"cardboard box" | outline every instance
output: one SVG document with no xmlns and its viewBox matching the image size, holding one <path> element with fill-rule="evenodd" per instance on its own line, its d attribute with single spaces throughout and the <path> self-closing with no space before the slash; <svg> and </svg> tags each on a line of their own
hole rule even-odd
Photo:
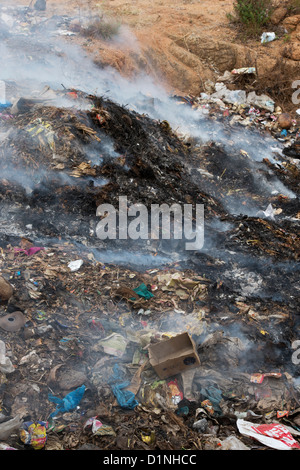
<svg viewBox="0 0 300 470">
<path fill-rule="evenodd" d="M 148 347 L 149 357 L 150 363 L 156 372 L 159 378 L 164 379 L 182 372 L 200 366 L 200 361 L 195 344 L 190 335 L 186 332 L 169 339 L 163 340 Z"/>
</svg>

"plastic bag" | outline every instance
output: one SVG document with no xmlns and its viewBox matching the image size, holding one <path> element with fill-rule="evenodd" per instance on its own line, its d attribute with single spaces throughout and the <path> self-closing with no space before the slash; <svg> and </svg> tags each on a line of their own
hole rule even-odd
<svg viewBox="0 0 300 470">
<path fill-rule="evenodd" d="M 127 339 L 118 333 L 112 333 L 111 335 L 98 341 L 96 348 L 97 347 L 103 347 L 104 352 L 107 354 L 118 357 L 122 357 L 126 349 L 128 343 Z"/>
<path fill-rule="evenodd" d="M 103 436 L 105 435 L 116 436 L 116 434 L 112 427 L 109 425 L 104 424 L 99 420 L 97 416 L 96 416 L 89 418 L 86 422 L 83 429 L 90 428 L 91 428 L 93 435 L 98 435 Z"/>
<path fill-rule="evenodd" d="M 76 271 L 78 271 L 82 265 L 83 264 L 83 260 L 79 259 L 80 260 L 73 261 L 68 264 L 69 269 L 73 272 Z"/>
<path fill-rule="evenodd" d="M 0 440 L 2 441 L 8 439 L 13 432 L 22 425 L 22 420 L 20 416 L 16 416 L 16 417 L 10 420 L 0 424 Z"/>
<path fill-rule="evenodd" d="M 54 396 L 50 394 L 48 396 L 49 401 L 53 402 L 57 404 L 57 406 L 56 410 L 52 413 L 51 413 L 50 417 L 52 417 L 56 416 L 60 412 L 64 413 L 73 410 L 77 407 L 81 400 L 84 394 L 86 388 L 84 384 L 82 386 L 76 389 L 68 394 L 62 399 Z"/>
<path fill-rule="evenodd" d="M 266 32 L 261 35 L 261 42 L 262 44 L 274 41 L 276 38 L 276 34 L 273 32 Z"/>
<path fill-rule="evenodd" d="M 168 381 L 168 386 L 170 389 L 171 394 L 172 396 L 172 400 L 173 404 L 177 405 L 179 403 L 183 400 L 183 394 L 181 390 L 179 388 L 177 379 L 174 380 L 169 382 Z"/>
<path fill-rule="evenodd" d="M 226 440 L 221 441 L 221 446 L 220 450 L 251 450 L 251 449 L 242 443 L 237 437 L 233 436 L 230 436 L 225 439 Z"/>
<path fill-rule="evenodd" d="M 6 348 L 5 344 L 1 339 L 0 341 L 0 372 L 7 374 L 11 373 L 15 371 L 15 369 L 11 361 L 7 356 L 6 358 Z"/>
<path fill-rule="evenodd" d="M 201 388 L 200 392 L 203 397 L 205 397 L 201 404 L 204 408 L 212 414 L 215 412 L 218 414 L 222 414 L 222 411 L 219 405 L 219 404 L 222 399 L 222 394 L 221 390 L 211 385 L 206 388 Z"/>
<path fill-rule="evenodd" d="M 17 252 L 26 254 L 27 256 L 31 256 L 35 254 L 44 249 L 43 247 L 30 247 L 29 249 L 17 248 L 14 249 L 15 252 L 17 253 Z"/>
<path fill-rule="evenodd" d="M 151 298 L 155 296 L 149 291 L 148 291 L 147 287 L 143 282 L 140 286 L 134 289 L 133 290 L 140 296 L 146 299 L 150 299 Z"/>
<path fill-rule="evenodd" d="M 108 382 L 111 386 L 112 390 L 114 394 L 117 399 L 118 403 L 122 408 L 129 409 L 133 409 L 139 404 L 135 397 L 134 393 L 128 390 L 124 390 L 130 385 L 130 381 L 122 381 L 124 377 L 124 373 L 116 363 L 113 369 L 113 375 L 110 377 Z"/>
<path fill-rule="evenodd" d="M 300 449 L 300 445 L 293 437 L 287 428 L 283 425 L 278 423 L 266 424 L 256 424 L 246 421 L 242 419 L 237 419 L 237 425 L 239 432 L 243 435 L 255 438 L 257 440 L 263 444 L 269 447 L 279 450 L 283 450 Z"/>
</svg>

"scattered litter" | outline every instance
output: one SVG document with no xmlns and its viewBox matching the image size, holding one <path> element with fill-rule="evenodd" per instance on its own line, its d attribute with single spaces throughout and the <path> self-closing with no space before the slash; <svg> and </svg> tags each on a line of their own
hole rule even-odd
<svg viewBox="0 0 300 470">
<path fill-rule="evenodd" d="M 48 395 L 48 397 L 49 401 L 54 403 L 58 405 L 55 411 L 50 414 L 50 418 L 54 418 L 57 414 L 62 413 L 68 412 L 73 410 L 79 405 L 82 398 L 86 389 L 85 385 L 82 385 L 82 386 L 71 392 L 66 395 L 63 399 L 56 397 L 51 394 Z"/>
<path fill-rule="evenodd" d="M 125 389 L 130 385 L 129 381 L 125 380 L 125 374 L 120 368 L 118 364 L 115 364 L 113 368 L 113 374 L 109 377 L 108 382 L 110 385 L 114 394 L 117 399 L 118 403 L 122 408 L 129 409 L 134 409 L 139 403 L 135 398 L 135 394 L 131 391 Z"/>
<path fill-rule="evenodd" d="M 75 260 L 77 261 L 73 261 L 68 264 L 68 266 L 72 272 L 77 271 L 79 270 L 83 263 L 83 260 Z"/>
<path fill-rule="evenodd" d="M 6 358 L 6 348 L 5 344 L 1 339 L 0 341 L 0 372 L 5 374 L 9 374 L 15 371 L 15 369 L 11 361 L 7 356 Z"/>
<path fill-rule="evenodd" d="M 266 424 L 256 424 L 240 419 L 237 422 L 237 427 L 241 434 L 246 436 L 251 437 L 259 441 L 263 444 L 274 449 L 279 450 L 285 450 L 300 449 L 300 445 L 293 437 L 289 431 L 286 426 L 278 423 Z"/>
<path fill-rule="evenodd" d="M 87 420 L 83 428 L 88 430 L 90 427 L 93 435 L 102 436 L 107 436 L 105 435 L 112 436 L 116 436 L 116 434 L 112 427 L 106 424 L 104 424 L 96 417 L 92 417 Z"/>
<path fill-rule="evenodd" d="M 149 346 L 149 358 L 151 364 L 160 378 L 163 379 L 177 374 L 180 372 L 199 366 L 200 360 L 196 350 L 196 346 L 188 333 L 183 333 L 172 338 L 164 340 Z"/>
<path fill-rule="evenodd" d="M 276 34 L 273 32 L 264 32 L 261 36 L 261 43 L 263 44 L 274 41 L 276 38 Z"/>
<path fill-rule="evenodd" d="M 19 429 L 22 423 L 22 419 L 18 414 L 16 417 L 9 420 L 0 424 L 0 440 L 3 441 L 7 440 L 11 435 L 14 432 Z"/>
<path fill-rule="evenodd" d="M 256 72 L 256 68 L 254 67 L 242 67 L 244 68 L 234 69 L 230 72 L 235 75 L 253 74 L 257 73 Z"/>
<path fill-rule="evenodd" d="M 37 422 L 24 422 L 21 427 L 20 432 L 20 438 L 23 443 L 31 446 L 35 450 L 39 450 L 44 448 L 47 441 L 47 432 L 48 422 L 39 421 Z"/>
</svg>

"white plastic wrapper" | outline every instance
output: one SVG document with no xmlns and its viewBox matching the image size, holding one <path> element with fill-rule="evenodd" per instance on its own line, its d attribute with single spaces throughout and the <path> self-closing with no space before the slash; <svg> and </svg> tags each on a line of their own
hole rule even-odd
<svg viewBox="0 0 300 470">
<path fill-rule="evenodd" d="M 250 447 L 248 447 L 245 445 L 238 439 L 234 436 L 230 436 L 225 439 L 226 440 L 221 441 L 221 446 L 220 450 L 251 450 Z"/>
<path fill-rule="evenodd" d="M 242 419 L 237 419 L 237 426 L 240 433 L 245 436 L 251 437 L 257 440 L 263 444 L 271 448 L 279 450 L 285 450 L 300 449 L 300 444 L 295 440 L 287 427 L 279 423 L 263 424 L 256 424 L 246 421 Z"/>
<path fill-rule="evenodd" d="M 11 361 L 7 356 L 6 358 L 6 348 L 5 344 L 1 339 L 0 341 L 0 372 L 7 374 L 11 373 L 15 371 L 15 369 Z"/>
<path fill-rule="evenodd" d="M 78 271 L 82 265 L 83 264 L 83 260 L 75 260 L 77 261 L 73 261 L 68 264 L 69 269 L 72 271 Z"/>
<path fill-rule="evenodd" d="M 261 38 L 261 42 L 262 44 L 274 41 L 276 38 L 276 34 L 273 32 L 266 32 L 262 34 Z"/>
</svg>

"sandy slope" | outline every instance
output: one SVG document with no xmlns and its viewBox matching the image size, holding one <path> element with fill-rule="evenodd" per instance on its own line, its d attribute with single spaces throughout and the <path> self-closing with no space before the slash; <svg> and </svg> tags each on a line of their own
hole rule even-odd
<svg viewBox="0 0 300 470">
<path fill-rule="evenodd" d="M 207 80 L 214 79 L 227 70 L 239 67 L 256 66 L 258 73 L 259 92 L 267 92 L 271 84 L 272 89 L 288 88 L 291 93 L 290 83 L 286 84 L 286 79 L 293 80 L 299 79 L 299 62 L 298 58 L 300 18 L 297 31 L 292 33 L 287 41 L 281 29 L 280 39 L 266 45 L 261 45 L 259 40 L 242 40 L 226 15 L 232 12 L 234 0 L 135 0 L 131 1 L 121 0 L 88 1 L 78 0 L 61 1 L 57 0 L 48 0 L 46 14 L 50 16 L 55 14 L 77 16 L 82 24 L 87 17 L 98 17 L 120 24 L 119 37 L 111 41 L 103 41 L 93 38 L 86 38 L 80 35 L 66 40 L 79 42 L 95 59 L 100 64 L 112 65 L 121 73 L 129 76 L 141 72 L 150 74 L 172 92 L 183 94 L 197 94 L 204 90 Z M 28 0 L 17 2 L 28 6 Z M 291 104 L 288 98 L 286 105 Z M 277 26 L 273 27 L 279 31 Z"/>
</svg>

